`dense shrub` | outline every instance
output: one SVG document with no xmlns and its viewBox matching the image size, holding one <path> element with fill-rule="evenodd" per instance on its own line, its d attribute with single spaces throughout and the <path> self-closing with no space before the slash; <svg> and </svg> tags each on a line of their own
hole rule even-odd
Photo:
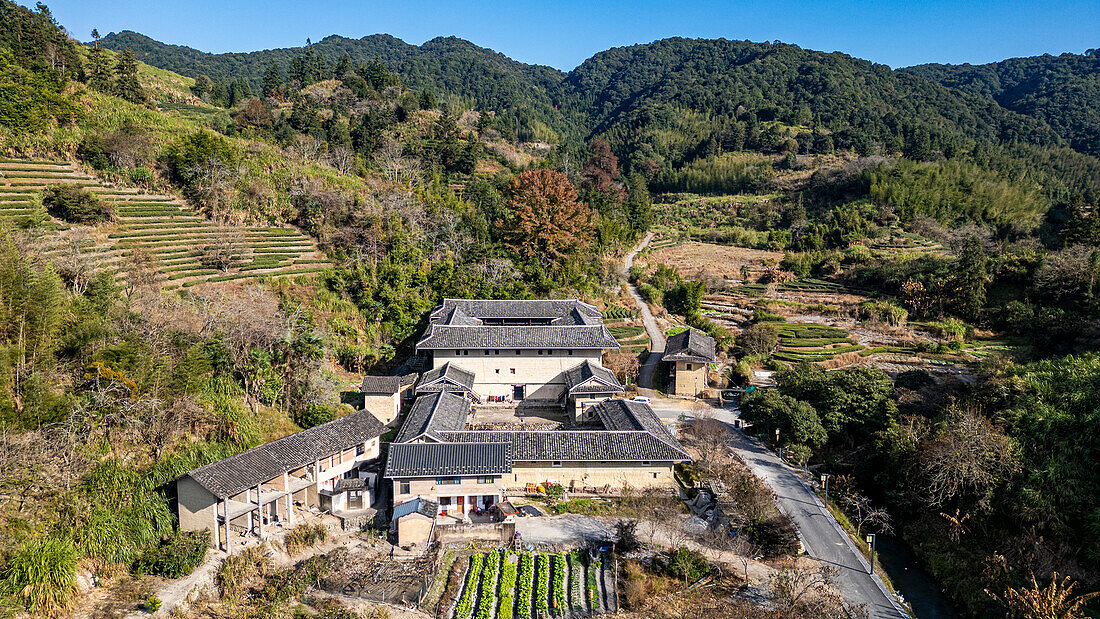
<svg viewBox="0 0 1100 619">
<path fill-rule="evenodd" d="M 148 574 L 172 578 L 180 578 L 189 574 L 204 561 L 210 538 L 210 530 L 200 531 L 181 531 L 165 537 L 158 545 L 147 548 L 134 564 L 133 570 L 136 575 Z"/>
<path fill-rule="evenodd" d="M 69 607 L 76 590 L 76 571 L 79 555 L 71 540 L 66 537 L 45 536 L 25 542 L 7 557 L 6 563 L 0 571 L 0 590 L 20 600 L 33 615 L 50 614 Z"/>
<path fill-rule="evenodd" d="M 322 523 L 316 523 L 314 524 L 300 524 L 289 531 L 286 535 L 284 543 L 287 551 L 291 556 L 297 555 L 303 550 L 325 540 L 329 535 L 329 529 Z"/>
<path fill-rule="evenodd" d="M 115 220 L 113 208 L 93 193 L 73 184 L 60 184 L 46 187 L 43 193 L 42 201 L 48 212 L 53 216 L 67 222 L 92 225 Z"/>
<path fill-rule="evenodd" d="M 681 546 L 674 551 L 669 552 L 666 569 L 670 576 L 681 579 L 687 582 L 694 582 L 700 579 L 709 572 L 710 567 L 706 559 L 698 552 Z"/>
<path fill-rule="evenodd" d="M 767 558 L 796 555 L 799 551 L 799 542 L 796 530 L 790 518 L 784 515 L 777 515 L 767 519 L 750 523 L 744 530 L 750 541 L 759 546 L 761 554 Z"/>
</svg>

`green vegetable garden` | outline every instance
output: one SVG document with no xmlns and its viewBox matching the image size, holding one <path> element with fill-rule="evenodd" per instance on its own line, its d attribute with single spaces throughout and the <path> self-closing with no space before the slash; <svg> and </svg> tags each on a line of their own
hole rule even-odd
<svg viewBox="0 0 1100 619">
<path fill-rule="evenodd" d="M 610 572 L 613 564 L 607 552 L 594 559 L 583 551 L 555 553 L 492 551 L 456 561 L 452 569 L 465 571 L 461 593 L 456 596 L 454 607 L 447 616 L 456 619 L 559 619 L 589 616 L 613 611 L 615 607 L 615 592 L 605 590 L 605 583 L 613 583 L 614 579 Z"/>
</svg>

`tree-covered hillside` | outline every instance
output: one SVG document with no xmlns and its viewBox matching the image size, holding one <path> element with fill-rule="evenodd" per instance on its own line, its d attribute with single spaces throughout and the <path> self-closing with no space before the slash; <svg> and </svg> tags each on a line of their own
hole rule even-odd
<svg viewBox="0 0 1100 619">
<path fill-rule="evenodd" d="M 498 53 L 455 37 L 438 37 L 418 46 L 408 44 L 390 35 L 379 34 L 353 39 L 333 35 L 305 47 L 276 49 L 245 53 L 208 54 L 188 47 L 164 44 L 138 33 L 125 31 L 110 34 L 98 42 L 99 46 L 118 51 L 131 48 L 137 60 L 195 78 L 205 74 L 213 80 L 245 79 L 259 92 L 265 75 L 273 64 L 288 78 L 299 77 L 308 82 L 308 75 L 296 75 L 295 59 L 308 53 L 333 64 L 346 55 L 353 64 L 367 63 L 377 58 L 391 71 L 399 75 L 409 88 L 455 98 L 463 107 L 487 111 L 493 110 L 513 121 L 516 132 L 533 139 L 554 139 L 545 127 L 564 128 L 574 126 L 551 104 L 550 93 L 558 87 L 565 74 L 549 67 L 523 64 Z"/>
<path fill-rule="evenodd" d="M 1045 55 L 1033 57 L 1008 59 L 1000 62 L 980 65 L 927 64 L 904 68 L 901 72 L 921 77 L 967 93 L 992 99 L 1004 108 L 1042 120 L 1052 128 L 1076 150 L 1100 157 L 1100 50 L 1090 50 L 1083 55 L 1065 53 L 1058 56 Z"/>
<path fill-rule="evenodd" d="M 972 146 L 975 141 L 1052 144 L 1057 137 L 1041 123 L 1006 111 L 991 103 L 845 54 L 817 52 L 786 44 L 676 38 L 600 52 L 571 72 L 566 82 L 566 100 L 582 108 L 595 134 L 607 134 L 613 142 L 674 164 L 699 154 L 698 150 L 738 150 L 748 137 L 743 132 L 764 131 L 759 122 L 778 121 L 789 126 L 818 129 L 809 139 L 822 141 L 829 134 L 832 147 L 870 150 L 877 141 L 889 152 L 908 151 L 923 159 L 937 151 L 949 157 Z M 799 149 L 813 145 L 799 142 Z"/>
</svg>

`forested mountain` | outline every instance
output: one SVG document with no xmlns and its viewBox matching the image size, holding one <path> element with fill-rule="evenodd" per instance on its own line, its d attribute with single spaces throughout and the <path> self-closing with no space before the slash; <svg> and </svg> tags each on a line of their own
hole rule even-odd
<svg viewBox="0 0 1100 619">
<path fill-rule="evenodd" d="M 99 46 L 118 51 L 131 48 L 137 60 L 191 77 L 205 75 L 214 80 L 246 79 L 258 93 L 266 73 L 274 63 L 285 78 L 311 82 L 311 66 L 326 62 L 335 63 L 346 55 L 352 64 L 367 63 L 377 58 L 391 71 L 399 75 L 409 88 L 456 98 L 464 107 L 497 112 L 514 121 L 516 131 L 534 138 L 550 138 L 539 124 L 561 128 L 573 126 L 552 104 L 550 94 L 558 88 L 565 75 L 550 67 L 524 64 L 456 37 L 438 37 L 416 47 L 384 33 L 353 39 L 333 35 L 305 47 L 276 49 L 245 53 L 208 54 L 189 47 L 165 44 L 131 31 L 110 34 L 99 41 Z"/>
<path fill-rule="evenodd" d="M 608 137 L 616 152 L 637 170 L 648 158 L 665 170 L 723 150 L 736 150 L 760 137 L 778 150 L 791 137 L 801 152 L 837 148 L 904 153 L 916 159 L 933 159 L 969 151 L 976 143 L 1053 145 L 1060 142 L 1059 133 L 1075 144 L 1088 145 L 1090 140 L 1064 128 L 1087 123 L 1088 105 L 1061 113 L 1023 115 L 1036 105 L 1020 100 L 1018 115 L 989 99 L 987 89 L 954 89 L 923 79 L 915 69 L 904 73 L 840 53 L 823 53 L 779 43 L 674 38 L 600 52 L 566 75 L 549 67 L 527 65 L 455 37 L 437 38 L 417 47 L 385 34 L 354 40 L 333 35 L 309 46 L 244 53 L 209 54 L 185 47 L 164 44 L 128 30 L 102 38 L 99 45 L 113 50 L 131 49 L 140 61 L 194 77 L 205 75 L 215 80 L 245 79 L 257 90 L 273 64 L 288 78 L 308 83 L 310 64 L 335 63 L 346 55 L 353 64 L 379 59 L 411 88 L 449 97 L 463 107 L 496 111 L 511 120 L 518 135 L 532 140 L 551 136 L 545 127 L 566 138 Z M 794 129 L 758 136 L 770 120 Z M 1090 82 L 1082 69 L 1075 69 L 1085 86 Z"/>
<path fill-rule="evenodd" d="M 1007 59 L 1000 62 L 981 65 L 928 64 L 905 68 L 899 71 L 934 81 L 961 91 L 991 99 L 1007 109 L 1042 120 L 1052 128 L 1076 150 L 1100 157 L 1100 51 L 1090 50 L 1084 55 L 1066 54 Z"/>
<path fill-rule="evenodd" d="M 600 52 L 572 71 L 566 81 L 566 100 L 581 106 L 595 134 L 607 134 L 616 142 L 676 160 L 692 157 L 691 147 L 740 149 L 743 131 L 761 130 L 755 123 L 774 120 L 792 126 L 818 129 L 818 134 L 831 133 L 831 146 L 870 150 L 873 142 L 883 143 L 888 153 L 904 150 L 923 160 L 937 151 L 949 157 L 972 146 L 975 140 L 1009 143 L 1017 140 L 1048 145 L 1057 139 L 1042 123 L 1007 112 L 992 103 L 845 54 L 816 52 L 788 44 L 675 38 Z M 709 127 L 719 128 L 719 134 L 706 135 Z M 679 139 L 667 139 L 670 129 Z M 801 150 L 812 145 L 799 143 Z"/>
</svg>

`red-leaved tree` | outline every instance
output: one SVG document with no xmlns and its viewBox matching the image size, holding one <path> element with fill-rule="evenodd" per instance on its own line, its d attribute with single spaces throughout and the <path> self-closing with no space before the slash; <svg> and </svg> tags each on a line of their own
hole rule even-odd
<svg viewBox="0 0 1100 619">
<path fill-rule="evenodd" d="M 497 222 L 507 245 L 526 258 L 539 257 L 545 261 L 557 259 L 588 245 L 592 231 L 592 213 L 587 205 L 579 202 L 577 192 L 566 176 L 559 172 L 544 169 L 523 172 L 510 182 L 509 189 L 511 195 L 509 219 Z"/>
</svg>

